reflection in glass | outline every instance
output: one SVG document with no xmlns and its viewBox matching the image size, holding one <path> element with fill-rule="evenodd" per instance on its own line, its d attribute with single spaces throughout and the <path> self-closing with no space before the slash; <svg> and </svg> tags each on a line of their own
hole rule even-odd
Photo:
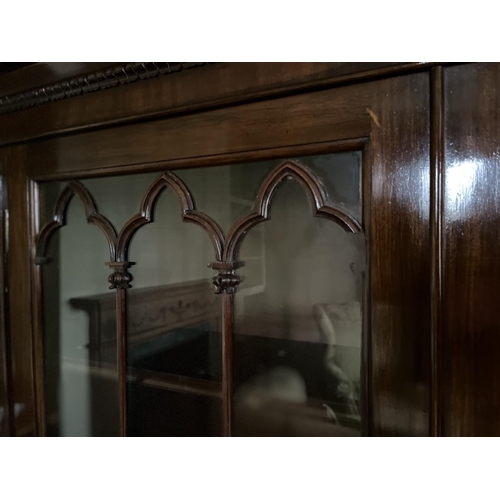
<svg viewBox="0 0 500 500">
<path fill-rule="evenodd" d="M 260 436 L 316 436 L 359 435 L 361 427 L 360 406 L 361 393 L 360 376 L 361 368 L 362 304 L 362 276 L 365 260 L 363 235 L 348 234 L 332 221 L 312 217 L 310 202 L 300 184 L 294 180 L 285 180 L 273 197 L 270 220 L 251 229 L 242 244 L 239 257 L 245 264 L 239 271 L 242 281 L 241 290 L 235 294 L 234 357 L 235 383 L 235 427 L 237 435 Z"/>
<path fill-rule="evenodd" d="M 132 287 L 128 292 L 128 316 L 127 320 L 128 346 L 128 436 L 208 436 L 221 434 L 221 298 L 213 293 L 212 272 L 206 265 L 215 258 L 212 243 L 202 228 L 182 221 L 179 201 L 172 188 L 165 188 L 155 205 L 154 223 L 142 227 L 134 237 L 130 249 L 130 260 L 136 263 L 130 270 L 133 276 Z"/>
<path fill-rule="evenodd" d="M 91 179 L 85 179 L 80 181 L 90 192 L 101 214 L 104 214 L 118 231 L 123 227 L 127 220 L 138 212 L 143 197 L 148 188 L 160 174 L 156 173 L 145 173 L 143 174 L 131 175 Z"/>
<path fill-rule="evenodd" d="M 238 435 L 355 435 L 360 433 L 360 377 L 362 277 L 365 259 L 363 235 L 347 234 L 332 221 L 312 217 L 310 203 L 302 187 L 294 180 L 285 180 L 277 189 L 271 205 L 271 220 L 253 227 L 246 235 L 239 252 L 241 283 L 235 295 L 235 428 Z M 219 436 L 222 430 L 222 401 L 221 296 L 213 294 L 213 271 L 206 266 L 215 259 L 213 247 L 203 228 L 183 221 L 180 203 L 172 188 L 167 188 L 159 195 L 154 211 L 154 221 L 140 228 L 131 241 L 129 257 L 132 288 L 127 290 L 127 435 L 132 436 Z M 45 360 L 46 416 L 48 435 L 119 435 L 118 407 L 115 292 L 108 289 L 109 255 L 106 239 L 97 227 L 88 225 L 80 201 L 74 198 L 68 208 L 67 225 L 53 234 L 48 250 L 50 261 L 42 266 Z M 281 159 L 243 164 L 175 170 L 192 194 L 197 209 L 213 218 L 225 231 L 251 211 L 261 183 Z M 330 202 L 361 221 L 361 156 L 358 152 L 295 158 L 318 175 Z M 102 214 L 119 230 L 139 209 L 141 200 L 159 173 L 83 180 Z M 41 185 L 40 218 L 42 225 L 50 220 L 55 201 L 66 183 L 50 183 Z"/>
<path fill-rule="evenodd" d="M 97 227 L 87 224 L 82 203 L 76 197 L 70 202 L 67 212 L 67 225 L 54 233 L 49 243 L 47 254 L 49 260 L 42 268 L 43 317 L 44 321 L 45 396 L 47 436 L 115 436 L 119 434 L 118 421 L 117 373 L 116 358 L 116 331 L 115 294 L 108 289 L 109 268 L 103 264 L 109 260 L 108 244 L 104 235 Z M 43 206 L 52 208 L 59 193 L 59 185 L 44 185 L 42 189 Z"/>
</svg>

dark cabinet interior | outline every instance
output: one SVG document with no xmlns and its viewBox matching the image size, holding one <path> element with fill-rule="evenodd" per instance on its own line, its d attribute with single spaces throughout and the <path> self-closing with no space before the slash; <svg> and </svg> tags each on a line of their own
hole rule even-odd
<svg viewBox="0 0 500 500">
<path fill-rule="evenodd" d="M 35 82 L 41 67 L 54 97 L 44 98 L 40 87 L 13 93 L 9 73 L 0 76 L 1 259 L 0 266 L 0 433 L 4 435 L 95 436 L 469 436 L 500 434 L 496 410 L 498 322 L 495 314 L 498 231 L 498 136 L 496 88 L 500 82 L 499 64 L 189 63 L 131 63 L 120 67 L 88 68 L 90 73 L 61 81 L 59 63 L 38 63 L 17 70 Z"/>
</svg>

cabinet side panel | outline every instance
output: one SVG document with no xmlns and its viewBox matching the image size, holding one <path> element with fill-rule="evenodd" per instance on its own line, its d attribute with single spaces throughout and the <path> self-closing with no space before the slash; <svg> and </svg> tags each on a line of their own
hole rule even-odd
<svg viewBox="0 0 500 500">
<path fill-rule="evenodd" d="M 472 64 L 445 69 L 445 159 L 443 291 L 442 374 L 443 434 L 449 436 L 500 436 L 500 421 L 497 416 L 500 409 L 500 322 L 499 309 L 500 261 L 497 254 L 500 240 L 500 115 L 500 64 Z"/>
</svg>

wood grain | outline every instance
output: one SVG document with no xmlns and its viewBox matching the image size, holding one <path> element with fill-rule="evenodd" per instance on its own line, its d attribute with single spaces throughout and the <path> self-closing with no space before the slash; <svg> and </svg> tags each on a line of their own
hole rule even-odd
<svg viewBox="0 0 500 500">
<path fill-rule="evenodd" d="M 365 418 L 369 423 L 368 433 L 375 435 L 428 435 L 430 412 L 431 306 L 430 148 L 429 137 L 430 124 L 429 73 L 409 75 L 207 111 L 33 142 L 23 147 L 8 147 L 12 160 L 9 176 L 15 187 L 8 198 L 17 206 L 16 253 L 11 259 L 10 268 L 16 274 L 17 286 L 11 299 L 20 344 L 15 359 L 20 359 L 32 350 L 30 340 L 31 322 L 25 311 L 30 310 L 29 279 L 29 249 L 32 244 L 27 231 L 27 209 L 26 176 L 31 179 L 65 178 L 137 172 L 152 168 L 164 170 L 165 164 L 186 166 L 211 165 L 243 158 L 265 157 L 267 151 L 284 151 L 293 158 L 298 152 L 311 147 L 318 153 L 327 151 L 336 143 L 350 151 L 354 145 L 364 145 L 364 228 L 368 238 L 370 292 L 367 297 L 368 327 L 363 355 L 367 365 Z M 226 430 L 230 421 L 230 366 L 226 364 L 224 392 L 226 400 Z M 231 357 L 226 343 L 226 363 Z M 31 381 L 33 373 L 26 373 L 25 378 Z"/>
<path fill-rule="evenodd" d="M 186 71 L 172 74 L 165 78 L 159 78 L 76 97 L 68 100 L 49 103 L 0 117 L 0 144 L 4 145 L 57 134 L 79 131 L 135 121 L 161 117 L 254 100 L 338 85 L 342 85 L 381 78 L 404 72 L 421 71 L 436 63 L 328 63 L 218 63 L 196 69 L 196 77 Z M 9 75 L 9 81 L 0 86 L 0 94 L 15 89 L 26 90 L 27 73 L 37 73 L 31 77 L 31 83 L 41 81 L 52 83 L 58 81 L 50 77 L 53 67 L 36 66 Z M 58 66 L 56 74 L 69 78 L 73 76 L 80 76 L 85 67 L 72 71 Z M 94 69 L 89 62 L 88 71 L 104 69 L 98 64 Z M 106 65 L 122 63 L 101 63 Z"/>
<path fill-rule="evenodd" d="M 221 154 L 233 154 L 260 149 L 275 148 L 336 140 L 354 139 L 368 136 L 372 127 L 366 110 L 373 97 L 373 88 L 368 83 L 353 87 L 331 90 L 267 101 L 196 114 L 133 125 L 30 143 L 27 168 L 28 175 L 38 179 L 48 176 L 67 174 L 75 175 L 88 171 L 102 171 L 110 167 L 173 160 L 191 159 L 193 166 L 199 158 Z"/>
<path fill-rule="evenodd" d="M 431 251 L 432 255 L 431 294 L 431 319 L 432 323 L 431 338 L 431 411 L 430 420 L 431 432 L 432 436 L 439 436 L 441 432 L 440 427 L 441 415 L 440 386 L 441 380 L 440 369 L 442 352 L 440 347 L 442 327 L 442 278 L 443 226 L 443 181 L 444 159 L 444 98 L 443 69 L 440 65 L 431 69 L 431 112 L 432 116 L 431 127 L 431 188 L 430 192 L 431 202 Z"/>
<path fill-rule="evenodd" d="M 444 182 L 445 186 L 444 219 L 445 242 L 443 264 L 442 399 L 443 404 L 442 433 L 447 436 L 500 436 L 500 370 L 499 365 L 500 341 L 500 317 L 498 313 L 500 277 L 500 261 L 498 257 L 498 247 L 500 240 L 500 142 L 499 138 L 500 124 L 500 65 L 496 63 L 468 65 L 444 70 L 445 114 L 446 125 Z"/>
<path fill-rule="evenodd" d="M 8 286 L 8 278 L 6 262 L 7 257 L 8 241 L 7 237 L 8 225 L 7 197 L 6 184 L 4 177 L 0 174 L 0 411 L 2 414 L 0 421 L 0 436 L 9 436 L 13 433 L 14 423 L 14 417 L 12 405 L 11 357 L 10 354 L 10 335 L 8 317 L 9 313 L 7 300 Z"/>
<path fill-rule="evenodd" d="M 11 342 L 13 398 L 13 404 L 22 405 L 22 410 L 15 420 L 15 435 L 32 436 L 36 434 L 33 350 L 32 333 L 32 320 L 30 276 L 30 252 L 31 246 L 29 213 L 30 205 L 28 181 L 23 167 L 25 160 L 25 149 L 22 145 L 0 150 L 0 161 L 3 165 L 8 181 L 9 231 L 9 246 L 8 265 L 9 275 L 16 278 L 9 280 L 9 323 L 10 332 L 16 334 L 10 336 Z"/>
<path fill-rule="evenodd" d="M 421 436 L 429 434 L 430 289 L 429 282 L 431 268 L 430 251 L 430 162 L 429 139 L 430 118 L 429 101 L 429 76 L 424 74 L 386 80 L 369 107 L 374 116 L 368 163 L 371 177 L 371 201 L 371 215 L 369 239 L 371 330 L 371 346 L 372 434 L 379 435 Z"/>
</svg>

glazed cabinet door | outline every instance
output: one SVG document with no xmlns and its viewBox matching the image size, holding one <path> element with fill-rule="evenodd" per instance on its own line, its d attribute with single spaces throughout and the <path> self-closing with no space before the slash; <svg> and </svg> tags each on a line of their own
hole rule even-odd
<svg viewBox="0 0 500 500">
<path fill-rule="evenodd" d="M 377 81 L 49 139 L 11 148 L 3 157 L 6 169 L 18 168 L 17 181 L 30 189 L 14 188 L 11 196 L 26 240 L 9 264 L 27 288 L 11 296 L 12 328 L 19 332 L 17 349 L 29 343 L 33 357 L 13 370 L 15 401 L 25 405 L 15 424 L 34 434 L 58 436 L 289 436 L 428 435 L 431 431 L 430 147 L 429 73 L 421 73 Z M 22 370 L 33 370 L 33 388 L 15 384 Z"/>
</svg>

